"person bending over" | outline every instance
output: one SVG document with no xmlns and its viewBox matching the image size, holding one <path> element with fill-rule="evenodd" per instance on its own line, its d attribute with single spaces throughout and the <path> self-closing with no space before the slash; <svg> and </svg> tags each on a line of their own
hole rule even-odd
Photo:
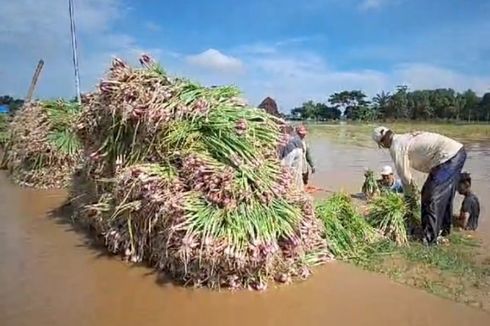
<svg viewBox="0 0 490 326">
<path fill-rule="evenodd" d="M 452 220 L 453 202 L 460 175 L 466 159 L 466 152 L 462 144 L 454 140 L 439 134 L 427 132 L 420 132 L 401 134 L 396 134 L 387 127 L 376 127 L 373 132 L 372 138 L 380 147 L 388 149 L 395 164 L 396 171 L 402 182 L 405 192 L 411 191 L 414 184 L 410 168 L 428 174 L 428 177 L 422 188 L 421 199 L 422 204 L 421 211 L 423 238 L 424 243 L 432 245 L 437 243 L 439 235 L 446 236 L 450 234 Z"/>
</svg>

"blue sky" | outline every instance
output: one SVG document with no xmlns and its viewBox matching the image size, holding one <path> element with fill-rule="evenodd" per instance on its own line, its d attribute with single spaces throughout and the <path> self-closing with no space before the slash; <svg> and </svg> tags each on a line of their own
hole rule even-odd
<svg viewBox="0 0 490 326">
<path fill-rule="evenodd" d="M 482 94 L 490 89 L 490 0 L 312 0 L 303 2 L 290 0 L 208 1 L 185 0 L 179 1 L 75 0 L 83 91 L 91 91 L 114 55 L 135 63 L 140 53 L 147 52 L 158 58 L 170 74 L 186 76 L 206 84 L 234 84 L 240 87 L 250 103 L 256 105 L 267 95 L 276 98 L 282 110 L 286 111 L 308 99 L 323 101 L 333 92 L 345 89 L 362 89 L 371 96 L 382 90 L 392 90 L 396 85 L 406 84 L 413 88 L 453 87 L 458 90 L 472 88 Z M 71 60 L 67 0 L 18 0 L 1 2 L 0 9 L 0 92 L 21 96 L 25 94 L 38 59 L 44 58 L 45 66 L 36 94 L 40 97 L 70 96 L 74 94 L 73 75 Z"/>
</svg>

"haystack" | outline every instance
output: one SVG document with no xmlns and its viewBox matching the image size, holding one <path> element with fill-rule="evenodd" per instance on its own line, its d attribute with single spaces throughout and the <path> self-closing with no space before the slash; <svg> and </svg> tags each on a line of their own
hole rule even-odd
<svg viewBox="0 0 490 326">
<path fill-rule="evenodd" d="M 280 125 L 264 111 L 244 106 L 236 89 L 229 87 L 206 88 L 186 80 L 169 78 L 160 66 L 144 55 L 140 60 L 144 68 L 135 69 L 118 59 L 114 60 L 105 80 L 100 83 L 98 90 L 84 97 L 87 102 L 78 125 L 78 131 L 87 161 L 83 170 L 78 173 L 73 195 L 77 199 L 80 210 L 77 219 L 93 228 L 104 237 L 109 250 L 134 262 L 146 261 L 181 282 L 198 286 L 264 289 L 271 278 L 287 283 L 293 277 L 307 277 L 312 265 L 325 261 L 328 257 L 323 225 L 315 217 L 311 199 L 296 190 L 291 184 L 290 172 L 282 168 L 275 154 L 280 140 Z"/>
<path fill-rule="evenodd" d="M 79 158 L 79 143 L 74 131 L 74 123 L 80 110 L 78 104 L 59 101 L 40 102 L 26 103 L 16 114 L 8 127 L 8 140 L 6 144 L 2 165 L 8 169 L 13 181 L 21 185 L 38 188 L 61 188 L 68 185 Z"/>
</svg>

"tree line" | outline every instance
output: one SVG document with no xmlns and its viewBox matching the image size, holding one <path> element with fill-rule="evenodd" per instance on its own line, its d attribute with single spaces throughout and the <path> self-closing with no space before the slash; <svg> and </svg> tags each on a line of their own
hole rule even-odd
<svg viewBox="0 0 490 326">
<path fill-rule="evenodd" d="M 382 91 L 371 99 L 361 90 L 342 91 L 330 95 L 326 103 L 307 101 L 299 107 L 292 109 L 287 118 L 294 120 L 314 120 L 323 121 L 344 119 L 358 121 L 391 120 L 431 120 L 482 121 L 490 122 L 490 92 L 485 93 L 481 98 L 471 89 L 461 93 L 449 88 L 444 88 L 429 90 L 418 90 L 410 91 L 407 86 L 397 86 L 393 93 Z M 16 99 L 8 95 L 0 96 L 0 104 L 9 106 L 9 113 L 14 114 L 25 102 L 21 99 Z M 272 99 L 266 98 L 260 106 L 269 111 L 278 113 L 277 106 Z"/>
<path fill-rule="evenodd" d="M 429 90 L 418 90 L 410 91 L 407 86 L 402 85 L 397 87 L 393 93 L 382 91 L 371 99 L 361 90 L 344 91 L 335 93 L 330 95 L 327 103 L 316 103 L 312 101 L 305 102 L 299 107 L 292 109 L 287 118 L 301 120 L 317 120 L 321 121 L 342 119 L 362 121 L 387 120 L 444 120 L 475 121 L 490 121 L 490 92 L 480 97 L 471 89 L 461 93 L 449 88 L 444 88 Z"/>
</svg>

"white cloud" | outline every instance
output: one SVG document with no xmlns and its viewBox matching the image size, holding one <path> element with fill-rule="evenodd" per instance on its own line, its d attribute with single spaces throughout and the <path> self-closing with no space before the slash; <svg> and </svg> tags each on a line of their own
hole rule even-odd
<svg viewBox="0 0 490 326">
<path fill-rule="evenodd" d="M 276 98 L 283 110 L 287 111 L 307 100 L 326 101 L 330 93 L 347 89 L 362 89 L 370 94 L 374 93 L 389 84 L 388 76 L 377 71 L 365 70 L 341 71 L 329 67 L 323 58 L 313 54 L 304 53 L 300 54 L 288 54 L 271 56 L 264 58 L 256 58 L 246 61 L 248 72 L 253 81 L 243 83 L 244 90 L 252 102 L 259 103 L 262 98 L 269 96 Z"/>
<path fill-rule="evenodd" d="M 244 91 L 244 95 L 250 103 L 258 105 L 262 99 L 268 96 L 275 98 L 283 111 L 287 111 L 307 100 L 326 101 L 330 93 L 347 89 L 362 89 L 373 94 L 389 85 L 389 77 L 380 72 L 369 70 L 342 71 L 331 68 L 323 57 L 309 52 L 287 51 L 281 48 L 281 51 L 245 51 L 236 58 L 246 70 L 247 74 L 233 74 L 219 75 L 198 69 L 191 65 L 176 66 L 177 72 L 195 79 L 207 85 L 235 84 Z M 246 46 L 241 49 L 249 50 Z"/>
<path fill-rule="evenodd" d="M 227 77 L 218 77 L 214 74 L 208 74 L 197 71 L 190 67 L 179 72 L 196 79 L 208 85 L 235 84 L 243 90 L 245 96 L 250 103 L 257 105 L 265 96 L 270 96 L 276 99 L 282 111 L 286 112 L 308 100 L 321 101 L 325 102 L 330 94 L 340 91 L 358 89 L 362 90 L 370 97 L 383 90 L 388 91 L 394 90 L 397 85 L 406 84 L 412 89 L 450 87 L 460 91 L 471 88 L 481 94 L 490 90 L 490 76 L 482 76 L 463 73 L 429 63 L 414 63 L 398 64 L 385 71 L 365 69 L 343 70 L 330 65 L 324 58 L 313 53 L 292 51 L 271 51 L 258 53 L 245 52 L 237 57 L 243 64 L 247 71 L 247 75 L 227 75 Z"/>
<path fill-rule="evenodd" d="M 5 63 L 0 66 L 0 94 L 8 94 L 23 97 L 27 91 L 34 69 L 39 59 L 44 59 L 45 63 L 35 94 L 39 94 L 43 97 L 70 97 L 75 94 L 74 89 L 73 72 L 70 41 L 70 26 L 68 14 L 68 2 L 64 0 L 36 1 L 31 0 L 18 0 L 4 2 L 0 11 L 0 48 L 9 50 L 0 52 L 0 62 Z M 113 55 L 133 55 L 140 50 L 136 40 L 129 35 L 113 32 L 113 28 L 116 22 L 125 15 L 127 8 L 123 7 L 120 0 L 85 0 L 75 2 L 75 14 L 77 29 L 82 90 L 90 90 L 103 73 Z"/>
<path fill-rule="evenodd" d="M 238 59 L 234 57 L 226 55 L 215 49 L 211 48 L 199 54 L 195 55 L 191 55 L 186 58 L 187 62 L 190 64 L 210 70 L 223 73 L 227 73 L 240 72 L 243 68 L 243 63 Z"/>
<path fill-rule="evenodd" d="M 414 89 L 452 88 L 458 91 L 463 91 L 470 88 L 481 94 L 490 91 L 490 76 L 480 76 L 469 74 L 460 73 L 453 70 L 429 64 L 419 63 L 412 63 L 410 64 L 401 64 L 395 67 L 393 74 L 393 80 L 397 81 L 401 84 L 405 84 Z"/>
</svg>

